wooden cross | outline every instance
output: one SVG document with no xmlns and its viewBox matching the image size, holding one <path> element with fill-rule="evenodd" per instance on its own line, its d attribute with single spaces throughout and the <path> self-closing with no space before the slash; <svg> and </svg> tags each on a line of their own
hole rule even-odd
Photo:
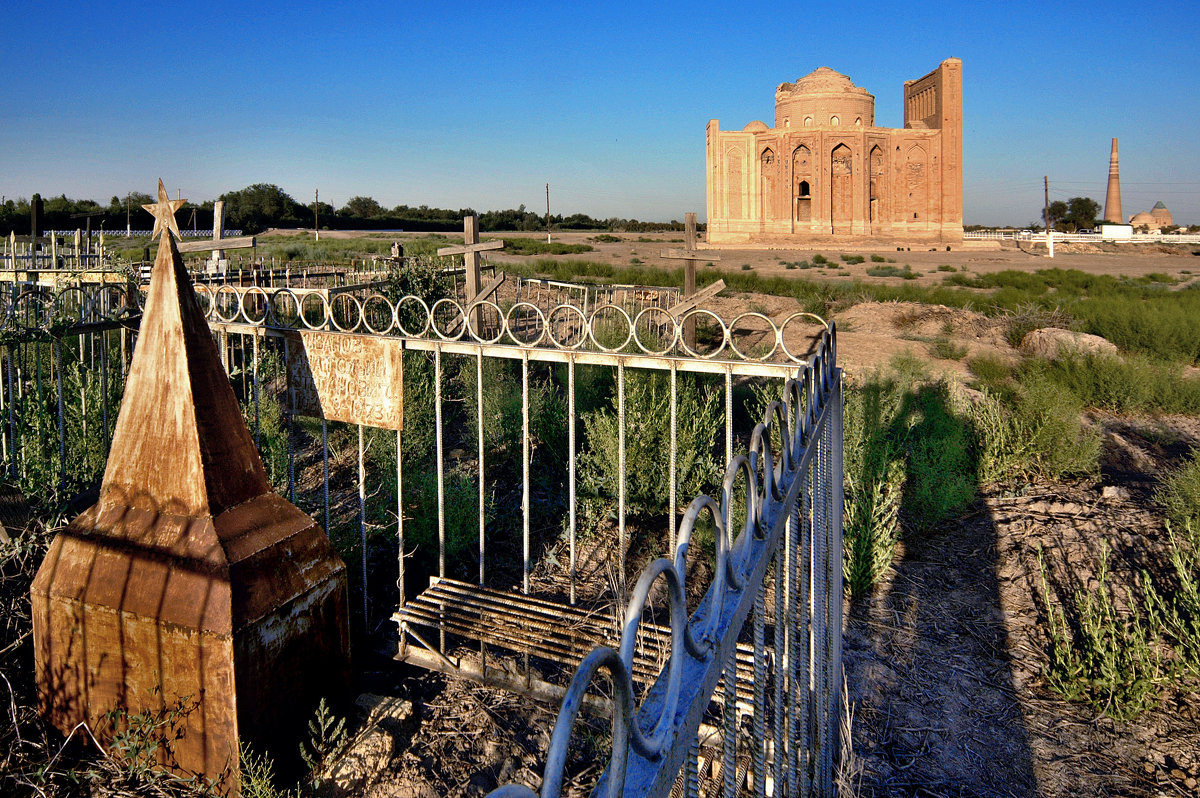
<svg viewBox="0 0 1200 798">
<path fill-rule="evenodd" d="M 460 246 L 443 247 L 437 250 L 437 256 L 463 255 L 465 271 L 465 307 L 485 298 L 496 290 L 503 278 L 484 291 L 481 284 L 480 252 L 502 249 L 506 243 L 502 240 L 479 242 L 479 228 L 477 215 L 464 216 L 464 244 Z M 475 329 L 479 331 L 481 318 L 478 309 L 472 314 Z"/>
<path fill-rule="evenodd" d="M 685 269 L 683 295 L 685 302 L 696 296 L 696 260 L 719 261 L 720 257 L 708 252 L 702 253 L 697 250 L 696 213 L 690 212 L 685 214 L 685 249 L 667 249 L 660 254 L 663 259 L 681 259 L 685 261 Z M 688 346 L 694 350 L 696 345 L 695 319 L 685 321 L 684 338 Z M 692 308 L 697 304 L 699 300 L 693 300 Z"/>
</svg>

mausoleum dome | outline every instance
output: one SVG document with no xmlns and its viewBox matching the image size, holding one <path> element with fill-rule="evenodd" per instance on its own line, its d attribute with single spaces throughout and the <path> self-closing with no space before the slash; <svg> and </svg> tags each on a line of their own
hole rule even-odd
<svg viewBox="0 0 1200 798">
<path fill-rule="evenodd" d="M 833 126 L 874 127 L 874 97 L 863 88 L 855 86 L 847 76 L 827 67 L 820 67 L 793 83 L 783 83 L 776 89 L 776 128 L 825 127 Z"/>
<path fill-rule="evenodd" d="M 1158 224 L 1153 216 L 1148 212 L 1140 212 L 1131 217 L 1129 224 L 1136 228 L 1143 226 L 1153 229 L 1157 228 Z"/>
<path fill-rule="evenodd" d="M 1171 226 L 1174 224 L 1172 215 L 1163 202 L 1159 200 L 1150 212 L 1150 216 L 1154 219 L 1155 223 L 1161 228 Z"/>
<path fill-rule="evenodd" d="M 754 120 L 746 125 L 743 129 L 744 132 L 761 132 L 769 130 L 768 126 L 763 122 L 759 120 Z"/>
</svg>

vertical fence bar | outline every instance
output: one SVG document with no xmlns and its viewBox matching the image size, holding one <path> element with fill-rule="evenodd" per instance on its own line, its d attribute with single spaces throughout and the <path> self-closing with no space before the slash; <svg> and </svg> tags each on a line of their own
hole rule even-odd
<svg viewBox="0 0 1200 798">
<path fill-rule="evenodd" d="M 402 445 L 402 431 L 397 429 L 395 442 L 396 470 L 396 505 L 397 527 L 397 558 L 398 574 L 396 583 L 398 591 L 398 608 L 402 611 L 406 603 L 405 586 L 405 548 L 403 514 L 402 487 L 402 460 L 403 456 Z M 398 632 L 399 639 L 398 648 L 398 654 L 401 658 L 406 655 L 407 637 L 407 626 L 406 621 L 402 620 Z M 403 369 L 401 373 L 402 388 L 401 395 L 403 395 Z"/>
<path fill-rule="evenodd" d="M 722 723 L 723 734 L 722 757 L 722 771 L 723 795 L 727 798 L 736 798 L 738 792 L 736 778 L 737 773 L 736 758 L 737 726 L 736 691 L 736 645 L 734 645 L 728 655 L 722 680 L 723 686 L 723 700 Z"/>
<path fill-rule="evenodd" d="M 324 520 L 327 535 L 331 535 L 330 522 L 329 477 L 329 451 L 327 421 L 322 415 L 321 422 L 321 430 L 323 461 L 323 498 Z"/>
<path fill-rule="evenodd" d="M 66 482 L 65 429 L 63 387 L 61 339 L 55 337 L 52 349 L 52 357 L 49 369 L 54 372 L 56 385 L 58 437 L 59 449 L 59 484 L 60 492 L 65 491 Z"/>
<path fill-rule="evenodd" d="M 478 542 L 479 552 L 478 579 L 481 586 L 485 585 L 485 555 L 486 551 L 485 534 L 485 480 L 484 420 L 483 363 L 482 348 L 477 352 L 476 363 L 477 438 L 478 480 Z"/>
<path fill-rule="evenodd" d="M 568 359 L 568 473 L 569 507 L 569 601 L 573 606 L 576 602 L 576 580 L 577 576 L 576 543 L 576 431 L 575 408 L 575 357 L 573 352 Z"/>
<path fill-rule="evenodd" d="M 725 373 L 725 441 L 726 445 L 725 458 L 726 463 L 732 461 L 733 457 L 733 401 L 732 378 L 732 366 L 727 366 Z"/>
<path fill-rule="evenodd" d="M 677 461 L 678 457 L 677 440 L 678 415 L 677 370 L 677 362 L 673 359 L 670 364 L 670 432 L 669 473 L 669 498 L 668 502 L 669 514 L 668 530 L 669 534 L 669 557 L 673 558 L 675 553 L 677 529 Z"/>
<path fill-rule="evenodd" d="M 786 540 L 781 540 L 774 553 L 774 620 L 773 633 L 774 655 L 774 682 L 772 724 L 773 742 L 773 796 L 780 796 L 784 788 L 786 776 L 785 735 L 786 711 L 784 701 L 784 691 L 787 683 L 785 613 Z"/>
<path fill-rule="evenodd" d="M 529 581 L 531 572 L 530 555 L 530 453 L 529 426 L 529 349 L 523 349 L 522 354 L 522 522 L 522 546 L 523 558 L 522 581 L 523 593 L 528 595 L 530 591 Z"/>
<path fill-rule="evenodd" d="M 7 393 L 7 412 L 8 426 L 7 433 L 10 443 L 8 450 L 11 456 L 9 463 L 9 478 L 15 481 L 16 477 L 16 432 L 14 406 L 13 377 L 14 364 L 13 359 L 13 348 L 10 344 L 4 347 L 5 356 Z"/>
<path fill-rule="evenodd" d="M 102 422 L 104 433 L 104 451 L 107 459 L 111 437 L 108 421 L 108 357 L 107 330 L 101 330 L 100 362 L 101 366 L 101 404 Z"/>
<path fill-rule="evenodd" d="M 833 426 L 833 437 L 831 449 L 832 472 L 830 476 L 830 484 L 833 498 L 831 559 L 833 564 L 830 591 L 833 608 L 831 626 L 834 631 L 830 656 L 833 694 L 831 698 L 834 731 L 832 739 L 835 754 L 840 756 L 843 742 L 841 738 L 843 705 L 842 695 L 844 686 L 842 655 L 844 577 L 843 568 L 844 468 L 843 389 L 841 373 L 835 371 L 832 398 L 834 404 L 832 416 Z"/>
<path fill-rule="evenodd" d="M 442 352 L 440 346 L 434 349 L 435 381 L 435 447 L 437 491 L 438 547 L 438 576 L 445 578 L 445 514 L 444 491 L 443 430 L 442 395 Z"/>
<path fill-rule="evenodd" d="M 804 723 L 802 730 L 805 761 L 802 776 L 805 794 L 811 794 L 814 788 L 817 748 L 820 742 L 816 732 L 816 724 L 820 721 L 815 715 L 814 693 L 819 676 L 815 668 L 820 638 L 820 619 L 817 606 L 820 587 L 820 575 L 817 569 L 819 558 L 819 538 L 814 533 L 814 518 L 817 511 L 816 492 L 819 486 L 815 456 L 805 476 L 803 514 L 801 525 L 801 581 L 799 597 L 803 611 L 801 666 L 803 670 L 801 683 Z M 815 440 L 810 440 L 810 446 L 816 446 Z"/>
<path fill-rule="evenodd" d="M 785 669 L 787 685 L 787 731 L 785 743 L 788 747 L 786 768 L 788 788 L 786 795 L 799 796 L 800 771 L 805 761 L 800 730 L 806 721 L 802 699 L 808 687 L 801 687 L 800 680 L 804 671 L 801 664 L 805 655 L 803 641 L 807 633 L 801 626 L 804 622 L 804 616 L 799 581 L 801 545 L 800 540 L 801 513 L 800 508 L 805 496 L 802 483 L 801 492 L 789 517 L 785 530 L 787 563 L 786 574 L 786 599 L 788 620 L 786 624 L 787 646 L 787 665 Z M 803 480 L 806 475 L 802 472 L 795 478 Z"/>
<path fill-rule="evenodd" d="M 753 688 L 752 745 L 753 794 L 761 798 L 766 795 L 766 776 L 765 769 L 766 759 L 765 706 L 766 702 L 765 689 L 765 626 L 764 622 L 765 606 L 765 581 L 756 587 L 757 595 L 755 599 L 752 635 L 753 645 Z"/>
<path fill-rule="evenodd" d="M 294 395 L 289 386 L 287 390 L 287 399 L 285 403 L 284 423 L 287 452 L 288 482 L 288 493 L 289 499 L 294 505 L 296 501 L 295 455 L 293 440 L 295 408 Z M 285 334 L 283 338 L 284 356 L 284 364 L 285 370 L 289 368 L 290 356 L 289 338 Z"/>
<path fill-rule="evenodd" d="M 684 793 L 687 798 L 698 798 L 699 794 L 698 762 L 699 752 L 699 747 L 697 742 L 694 738 L 689 746 L 688 752 L 684 766 Z"/>
<path fill-rule="evenodd" d="M 617 388 L 618 408 L 618 523 L 619 527 L 618 562 L 618 590 L 617 601 L 619 606 L 624 604 L 626 592 L 626 577 L 625 573 L 626 559 L 626 438 L 625 377 L 625 362 L 623 358 L 618 364 L 617 370 L 618 382 Z"/>
<path fill-rule="evenodd" d="M 367 549 L 367 538 L 366 505 L 364 431 L 363 425 L 359 424 L 357 428 L 358 434 L 358 487 L 361 557 L 363 613 L 364 630 L 370 630 L 369 616 Z"/>
<path fill-rule="evenodd" d="M 252 369 L 251 382 L 253 394 L 254 418 L 254 434 L 256 445 L 261 447 L 260 422 L 260 403 L 259 364 L 259 328 L 252 329 Z"/>
</svg>

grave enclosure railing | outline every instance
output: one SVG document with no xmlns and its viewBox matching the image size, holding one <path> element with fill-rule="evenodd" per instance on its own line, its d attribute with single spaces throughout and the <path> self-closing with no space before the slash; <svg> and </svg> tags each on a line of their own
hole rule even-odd
<svg viewBox="0 0 1200 798">
<path fill-rule="evenodd" d="M 347 422 L 357 432 L 356 497 L 337 501 L 330 452 L 331 422 L 321 417 L 319 454 L 306 465 L 319 487 L 300 485 L 296 407 L 282 407 L 287 433 L 286 493 L 331 529 L 357 498 L 363 627 L 376 620 L 367 587 L 378 565 L 368 561 L 369 510 L 389 509 L 396 546 L 398 659 L 562 702 L 539 794 L 557 795 L 567 775 L 574 720 L 581 707 L 611 715 L 611 759 L 596 792 L 609 795 L 668 795 L 678 781 L 688 795 L 832 795 L 841 693 L 841 384 L 833 326 L 800 312 L 778 324 L 756 312 L 727 321 L 704 309 L 673 316 L 668 308 L 558 305 L 426 302 L 411 296 L 394 301 L 372 291 L 329 293 L 197 285 L 197 293 L 256 434 L 268 391 L 260 369 L 269 350 L 289 365 L 307 335 L 376 341 L 402 349 L 405 413 L 431 395 L 432 463 L 429 473 L 411 473 L 402 431 L 395 432 L 394 482 L 377 477 L 365 449 L 387 439 L 388 430 Z M 3 302 L 5 455 L 9 475 L 53 475 L 65 485 L 73 431 L 93 448 L 88 475 L 99 477 L 136 332 L 141 296 L 122 286 L 11 293 Z M 614 510 L 607 534 L 582 529 L 579 463 L 591 432 L 578 405 L 582 380 L 607 372 L 617 451 L 615 472 L 603 486 Z M 713 388 L 712 408 L 723 423 L 723 469 L 709 490 L 717 499 L 680 495 L 690 453 L 680 449 L 682 395 Z M 520 397 L 517 466 L 507 469 L 484 437 L 496 399 L 485 400 L 485 377 L 506 368 Z M 559 443 L 565 447 L 563 497 L 538 493 L 541 449 L 534 395 L 542 389 L 564 392 Z M 631 384 L 659 379 L 667 435 L 651 458 L 633 462 Z M 426 590 L 412 583 L 413 542 L 407 528 L 421 515 L 436 516 L 437 555 Z M 629 493 L 642 471 L 667 474 L 657 533 L 636 517 Z M 603 598 L 584 581 L 582 549 L 604 544 L 615 583 Z M 447 551 L 452 516 L 464 515 L 478 544 L 464 556 L 479 568 L 466 578 Z M 666 557 L 653 557 L 629 590 L 626 575 L 631 538 L 640 536 Z M 41 435 L 39 453 L 54 459 L 53 428 L 57 427 L 57 462 L 32 469 L 23 436 Z M 771 386 L 764 407 L 735 408 L 749 383 Z M 17 417 L 36 392 L 51 427 Z M 547 541 L 545 507 L 561 507 L 560 540 Z M 600 669 L 611 675 L 610 698 L 585 695 Z M 451 421 L 456 404 L 470 409 L 456 417 L 475 426 L 470 435 Z M 701 328 L 694 348 L 682 338 L 688 320 Z M 508 786 L 496 795 L 530 794 L 525 787 Z M 760 413 L 762 423 L 737 422 L 747 412 Z M 737 425 L 749 432 L 747 445 L 735 442 Z M 419 383 L 413 357 L 432 383 Z M 383 484 L 394 484 L 395 496 L 378 493 Z M 466 462 L 470 478 L 456 484 Z"/>
</svg>

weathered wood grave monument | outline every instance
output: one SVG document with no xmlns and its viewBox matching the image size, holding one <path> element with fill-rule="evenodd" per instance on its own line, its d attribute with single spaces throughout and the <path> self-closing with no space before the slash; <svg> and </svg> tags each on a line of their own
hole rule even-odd
<svg viewBox="0 0 1200 798">
<path fill-rule="evenodd" d="M 170 201 L 160 180 L 158 204 L 144 206 L 155 215 L 154 237 L 161 237 L 139 337 L 97 504 L 79 516 L 56 536 L 31 588 L 36 670 L 41 706 L 49 721 L 66 734 L 85 722 L 103 743 L 117 731 L 107 712 L 179 712 L 182 735 L 162 764 L 182 773 L 200 773 L 230 790 L 237 787 L 240 742 L 280 759 L 295 757 L 296 743 L 319 697 L 339 688 L 349 678 L 346 569 L 322 530 L 307 515 L 272 491 L 172 236 L 179 234 L 173 215 L 183 201 Z"/>
</svg>

